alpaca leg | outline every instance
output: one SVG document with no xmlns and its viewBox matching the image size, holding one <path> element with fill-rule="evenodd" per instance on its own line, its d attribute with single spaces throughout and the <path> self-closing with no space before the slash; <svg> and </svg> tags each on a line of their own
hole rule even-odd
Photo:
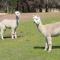
<svg viewBox="0 0 60 60">
<path fill-rule="evenodd" d="M 45 52 L 48 48 L 48 45 L 46 41 L 45 46 L 45 50 L 44 48 Z"/>
<path fill-rule="evenodd" d="M 13 40 L 14 38 L 14 29 L 12 29 L 12 33 L 11 34 Z"/>
<path fill-rule="evenodd" d="M 3 32 L 4 32 L 2 28 L 1 31 L 1 39 L 4 40 L 3 36 Z"/>
<path fill-rule="evenodd" d="M 48 52 L 51 52 L 52 48 L 52 38 L 51 37 L 47 37 L 49 47 Z"/>
<path fill-rule="evenodd" d="M 15 35 L 15 38 L 17 38 L 16 31 L 14 35 Z"/>
<path fill-rule="evenodd" d="M 48 42 L 46 37 L 45 49 L 44 48 L 45 52 L 48 48 Z"/>
</svg>

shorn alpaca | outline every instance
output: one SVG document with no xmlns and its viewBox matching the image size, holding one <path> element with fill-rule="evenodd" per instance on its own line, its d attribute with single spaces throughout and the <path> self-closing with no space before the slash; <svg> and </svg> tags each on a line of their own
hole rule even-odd
<svg viewBox="0 0 60 60">
<path fill-rule="evenodd" d="M 48 50 L 48 52 L 51 52 L 52 48 L 52 36 L 54 36 L 60 34 L 60 22 L 58 22 L 50 24 L 43 25 L 39 16 L 35 15 L 37 16 L 33 16 L 34 23 L 36 24 L 37 28 L 44 36 L 46 40 L 45 47 L 44 51 L 45 49 L 45 51 Z"/>
<path fill-rule="evenodd" d="M 3 37 L 4 30 L 7 28 L 11 28 L 12 31 L 11 34 L 12 39 L 17 38 L 16 31 L 17 25 L 18 27 L 20 13 L 21 12 L 17 11 L 15 12 L 16 18 L 17 19 L 5 19 L 0 22 L 0 27 L 1 33 L 0 31 L 1 37 L 1 39 L 5 39 Z"/>
</svg>

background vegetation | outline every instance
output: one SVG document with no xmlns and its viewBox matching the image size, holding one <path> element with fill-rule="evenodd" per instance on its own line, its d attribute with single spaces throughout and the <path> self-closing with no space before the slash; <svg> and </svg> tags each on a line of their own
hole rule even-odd
<svg viewBox="0 0 60 60">
<path fill-rule="evenodd" d="M 53 8 L 53 10 L 56 9 L 60 10 L 60 0 L 0 0 L 0 12 L 12 12 L 16 10 L 18 10 L 22 12 L 43 12 L 41 11 L 45 10 L 45 12 L 51 11 Z"/>
</svg>

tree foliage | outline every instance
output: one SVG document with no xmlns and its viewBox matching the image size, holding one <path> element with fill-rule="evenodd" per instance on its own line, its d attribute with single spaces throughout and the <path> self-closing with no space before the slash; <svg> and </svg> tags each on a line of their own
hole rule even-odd
<svg viewBox="0 0 60 60">
<path fill-rule="evenodd" d="M 19 10 L 23 12 L 33 12 L 38 11 L 42 12 L 42 11 L 44 8 L 47 13 L 49 9 L 52 10 L 50 9 L 54 8 L 58 9 L 56 8 L 60 9 L 60 0 L 0 0 L 0 11 L 9 12 L 14 12 L 15 10 Z"/>
</svg>

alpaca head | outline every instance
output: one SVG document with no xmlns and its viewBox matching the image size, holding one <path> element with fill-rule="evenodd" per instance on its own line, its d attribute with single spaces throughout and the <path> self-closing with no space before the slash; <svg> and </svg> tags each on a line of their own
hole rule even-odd
<svg viewBox="0 0 60 60">
<path fill-rule="evenodd" d="M 34 23 L 36 23 L 38 26 L 40 23 L 40 17 L 35 15 L 34 17 L 33 15 Z"/>
<path fill-rule="evenodd" d="M 20 16 L 20 12 L 19 11 L 15 11 L 15 15 L 19 17 Z"/>
</svg>

